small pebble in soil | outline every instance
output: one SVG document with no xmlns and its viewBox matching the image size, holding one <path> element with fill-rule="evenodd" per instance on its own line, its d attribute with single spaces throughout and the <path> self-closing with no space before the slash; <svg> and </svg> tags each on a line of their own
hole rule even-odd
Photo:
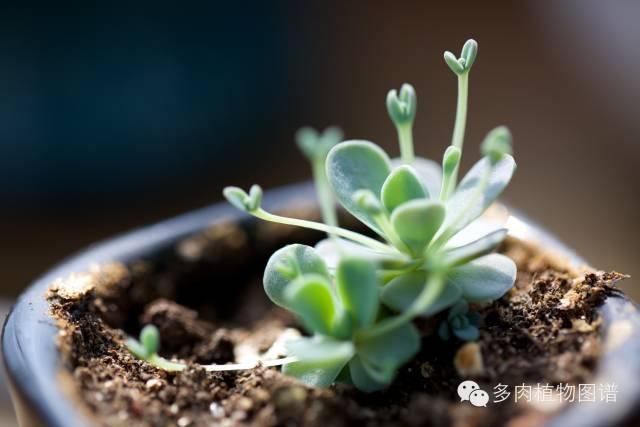
<svg viewBox="0 0 640 427">
<path fill-rule="evenodd" d="M 178 419 L 177 423 L 179 427 L 186 427 L 190 425 L 191 424 L 191 420 L 187 417 L 182 417 Z"/>
<path fill-rule="evenodd" d="M 212 402 L 209 407 L 209 409 L 212 415 L 213 416 L 217 418 L 222 418 L 225 414 L 224 408 L 218 403 L 216 402 Z"/>
<path fill-rule="evenodd" d="M 238 400 L 236 405 L 238 409 L 244 411 L 248 411 L 252 408 L 253 404 L 253 403 L 250 399 L 246 397 L 243 397 Z"/>
<path fill-rule="evenodd" d="M 153 378 L 155 379 L 150 379 L 146 382 L 145 387 L 147 390 L 152 391 L 157 391 L 163 388 L 165 384 L 162 380 Z"/>
<path fill-rule="evenodd" d="M 462 377 L 466 377 L 478 375 L 482 375 L 484 371 L 484 364 L 479 344 L 475 342 L 468 342 L 458 349 L 454 358 L 454 364 L 458 374 Z"/>
</svg>

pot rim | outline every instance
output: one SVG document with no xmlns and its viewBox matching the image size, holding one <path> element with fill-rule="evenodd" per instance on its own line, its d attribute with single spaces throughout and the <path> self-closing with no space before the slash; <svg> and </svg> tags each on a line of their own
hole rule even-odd
<svg viewBox="0 0 640 427">
<path fill-rule="evenodd" d="M 2 338 L 2 350 L 7 377 L 15 397 L 26 405 L 26 410 L 47 425 L 57 427 L 79 427 L 91 425 L 84 410 L 79 409 L 63 388 L 59 380 L 61 365 L 56 340 L 58 329 L 55 322 L 49 315 L 49 305 L 45 298 L 46 291 L 56 278 L 67 277 L 70 273 L 88 270 L 92 265 L 115 261 L 126 263 L 156 253 L 205 228 L 232 219 L 236 221 L 246 220 L 250 217 L 223 201 L 152 225 L 133 230 L 93 245 L 67 258 L 31 283 L 18 299 L 4 323 Z M 635 303 L 624 296 L 610 296 L 598 310 L 602 313 L 605 351 L 597 367 L 595 381 L 615 382 L 619 387 L 616 403 L 582 404 L 570 406 L 549 420 L 547 426 L 564 427 L 578 425 L 586 427 L 609 426 L 619 424 L 640 406 L 640 380 L 640 361 L 640 324 L 640 320 Z M 588 263 L 546 230 L 510 208 L 505 209 L 509 216 L 510 235 L 540 247 L 567 260 L 575 269 Z M 316 206 L 313 185 L 309 181 L 266 191 L 263 205 L 268 209 L 295 204 L 305 207 Z"/>
</svg>

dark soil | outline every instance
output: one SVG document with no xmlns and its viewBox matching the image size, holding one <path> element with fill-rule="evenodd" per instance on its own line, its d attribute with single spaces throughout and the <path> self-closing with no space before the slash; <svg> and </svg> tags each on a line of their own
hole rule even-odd
<svg viewBox="0 0 640 427">
<path fill-rule="evenodd" d="M 559 408 L 509 399 L 501 403 L 494 403 L 493 389 L 498 383 L 509 385 L 547 383 L 551 385 L 584 383 L 591 377 L 600 355 L 599 318 L 594 308 L 602 302 L 622 276 L 616 273 L 568 271 L 521 243 L 510 239 L 501 250 L 518 264 L 517 284 L 505 297 L 487 307 L 474 307 L 484 318 L 478 343 L 444 342 L 432 334 L 435 322 L 422 322 L 419 326 L 425 335 L 421 352 L 402 369 L 396 381 L 385 391 L 367 395 L 342 384 L 326 390 L 311 389 L 281 374 L 276 367 L 223 373 L 207 373 L 196 364 L 233 362 L 241 347 L 265 352 L 285 328 L 297 326 L 293 317 L 266 301 L 259 281 L 269 252 L 290 241 L 312 241 L 320 236 L 273 225 L 252 224 L 242 228 L 231 224 L 219 225 L 180 243 L 163 256 L 127 266 L 112 263 L 55 283 L 49 293 L 53 313 L 61 325 L 60 346 L 65 363 L 63 378 L 74 396 L 98 425 L 119 426 L 301 425 L 316 426 L 376 425 L 445 426 L 537 425 Z M 132 357 L 122 344 L 126 334 L 135 335 L 146 323 L 153 323 L 161 330 L 163 355 L 188 361 L 193 366 L 181 373 L 166 373 Z M 489 410 L 458 401 L 457 386 L 464 379 L 474 379 L 490 396 Z"/>
</svg>

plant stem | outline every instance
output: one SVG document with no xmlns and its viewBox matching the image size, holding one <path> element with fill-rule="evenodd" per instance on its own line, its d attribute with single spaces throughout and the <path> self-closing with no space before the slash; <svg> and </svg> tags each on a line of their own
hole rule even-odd
<svg viewBox="0 0 640 427">
<path fill-rule="evenodd" d="M 397 251 L 388 245 L 376 240 L 352 231 L 312 221 L 305 220 L 286 217 L 269 213 L 261 208 L 249 213 L 254 216 L 267 221 L 316 230 L 328 233 L 359 243 L 372 249 L 388 253 L 396 253 Z"/>
<path fill-rule="evenodd" d="M 444 275 L 440 273 L 433 273 L 426 282 L 421 292 L 410 307 L 399 315 L 389 318 L 370 329 L 365 331 L 359 335 L 358 339 L 369 339 L 391 331 L 409 322 L 422 313 L 434 303 L 440 295 L 443 289 L 444 281 Z"/>
<path fill-rule="evenodd" d="M 466 214 L 470 208 L 477 204 L 478 200 L 484 193 L 489 183 L 493 170 L 493 166 L 489 166 L 485 170 L 473 192 L 467 199 L 467 203 L 465 207 L 457 212 L 457 215 L 454 220 L 450 222 L 447 228 L 443 232 L 430 246 L 429 250 L 433 251 L 437 251 L 443 247 L 447 242 L 458 230 L 458 223 Z"/>
<path fill-rule="evenodd" d="M 399 143 L 400 147 L 401 157 L 404 163 L 409 164 L 413 164 L 415 156 L 414 155 L 413 137 L 412 130 L 412 123 L 403 123 L 405 124 L 398 125 L 397 128 Z"/>
<path fill-rule="evenodd" d="M 222 364 L 198 365 L 207 371 L 212 372 L 255 369 L 257 366 L 272 367 L 279 366 L 297 361 L 296 357 L 284 357 L 284 358 L 265 360 L 260 360 L 250 363 Z M 160 369 L 171 372 L 177 372 L 186 369 L 187 365 L 183 363 L 170 361 L 154 353 L 147 361 L 150 364 Z"/>
<path fill-rule="evenodd" d="M 411 252 L 404 242 L 400 238 L 393 227 L 388 218 L 385 214 L 381 212 L 374 216 L 375 221 L 382 231 L 388 242 L 396 248 L 406 253 L 411 255 Z"/>
<path fill-rule="evenodd" d="M 182 363 L 178 362 L 173 362 L 166 359 L 156 354 L 152 354 L 147 360 L 147 362 L 154 366 L 158 368 L 166 371 L 173 372 L 181 371 L 186 369 L 186 365 Z"/>
<path fill-rule="evenodd" d="M 463 148 L 465 130 L 466 126 L 468 97 L 468 81 L 469 71 L 458 75 L 458 91 L 456 115 L 451 145 L 460 149 L 461 153 Z M 447 188 L 446 194 L 450 194 L 456 186 L 459 164 L 452 173 L 448 184 L 449 188 Z"/>
<path fill-rule="evenodd" d="M 272 367 L 284 365 L 290 363 L 296 362 L 298 358 L 291 356 L 283 358 L 259 361 L 252 363 L 242 363 L 232 364 L 218 365 L 214 364 L 210 365 L 202 365 L 205 369 L 210 372 L 217 371 L 223 371 L 242 370 L 253 369 L 259 366 L 268 367 Z"/>
<path fill-rule="evenodd" d="M 326 176 L 326 172 L 324 166 L 324 157 L 321 157 L 312 161 L 312 171 L 314 178 L 316 191 L 324 223 L 333 227 L 337 226 L 337 219 L 336 208 L 334 198 Z"/>
</svg>

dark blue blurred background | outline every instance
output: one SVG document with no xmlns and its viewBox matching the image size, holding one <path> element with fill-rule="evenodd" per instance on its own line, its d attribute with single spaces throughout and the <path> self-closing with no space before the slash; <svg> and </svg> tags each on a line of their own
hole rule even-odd
<svg viewBox="0 0 640 427">
<path fill-rule="evenodd" d="M 636 25 L 640 4 L 622 1 L 440 2 L 324 2 L 126 2 L 38 2 L 29 6 L 0 5 L 0 289 L 11 297 L 52 263 L 98 239 L 219 200 L 223 185 L 260 183 L 266 188 L 309 177 L 308 167 L 291 140 L 297 127 L 340 124 L 348 137 L 370 138 L 396 154 L 395 133 L 383 107 L 386 91 L 409 80 L 417 89 L 419 102 L 415 132 L 418 154 L 439 159 L 450 138 L 455 106 L 455 80 L 440 57 L 444 49 L 458 49 L 470 35 L 480 42 L 480 54 L 472 75 L 465 167 L 476 157 L 479 141 L 493 125 L 508 124 L 514 133 L 518 172 L 505 198 L 539 220 L 600 267 L 634 273 L 637 265 L 640 135 L 637 107 L 640 96 L 640 27 Z"/>
<path fill-rule="evenodd" d="M 0 177 L 5 185 L 0 186 L 0 196 L 10 210 L 37 209 L 77 209 L 76 203 L 80 199 L 84 205 L 110 205 L 116 196 L 121 202 L 147 197 L 145 191 L 159 194 L 179 188 L 191 179 L 207 176 L 207 168 L 233 164 L 243 151 L 242 142 L 256 140 L 283 122 L 282 105 L 291 95 L 290 75 L 291 51 L 287 42 L 292 36 L 285 11 L 267 2 L 203 2 L 189 6 L 174 2 L 169 6 L 131 2 L 126 7 L 97 7 L 89 2 L 80 2 L 74 5 L 44 2 L 37 8 L 1 7 L 0 12 Z M 264 144 L 255 144 L 256 150 L 264 150 Z"/>
</svg>

